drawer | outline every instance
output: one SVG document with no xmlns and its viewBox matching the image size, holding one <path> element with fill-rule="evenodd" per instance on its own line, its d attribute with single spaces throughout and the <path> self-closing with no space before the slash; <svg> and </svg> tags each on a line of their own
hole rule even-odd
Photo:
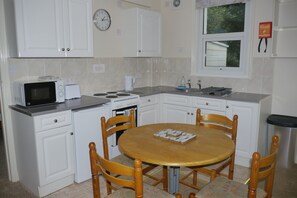
<svg viewBox="0 0 297 198">
<path fill-rule="evenodd" d="M 225 100 L 221 100 L 208 98 L 193 98 L 193 106 L 196 108 L 207 109 L 219 111 L 225 111 L 226 109 L 226 102 Z"/>
<path fill-rule="evenodd" d="M 191 106 L 191 97 L 188 96 L 176 95 L 165 94 L 164 99 L 164 103 L 171 104 L 186 106 Z"/>
<path fill-rule="evenodd" d="M 150 95 L 152 96 L 148 96 L 142 97 L 140 98 L 141 102 L 141 107 L 146 106 L 152 105 L 158 103 L 159 101 L 159 95 Z"/>
<path fill-rule="evenodd" d="M 48 114 L 37 116 L 34 117 L 34 123 L 35 131 L 42 131 L 46 130 L 60 127 L 68 125 L 72 124 L 71 123 L 71 111 L 64 111 L 60 112 Z"/>
</svg>

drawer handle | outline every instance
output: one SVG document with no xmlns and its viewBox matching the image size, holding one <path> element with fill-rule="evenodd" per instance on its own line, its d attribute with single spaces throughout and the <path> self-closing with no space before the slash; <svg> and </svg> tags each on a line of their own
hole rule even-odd
<svg viewBox="0 0 297 198">
<path fill-rule="evenodd" d="M 73 132 L 71 132 L 70 135 L 73 135 Z"/>
<path fill-rule="evenodd" d="M 57 123 L 59 121 L 56 119 L 54 119 L 54 123 Z"/>
<path fill-rule="evenodd" d="M 148 98 L 148 102 L 151 102 L 150 98 L 149 100 Z"/>
<path fill-rule="evenodd" d="M 229 108 L 228 104 L 226 107 L 227 108 Z"/>
<path fill-rule="evenodd" d="M 194 113 L 191 113 L 191 115 L 194 115 Z"/>
<path fill-rule="evenodd" d="M 187 111 L 187 115 L 190 115 L 189 111 L 188 113 Z"/>
<path fill-rule="evenodd" d="M 206 101 L 206 105 L 209 105 L 208 101 L 207 103 Z"/>
</svg>

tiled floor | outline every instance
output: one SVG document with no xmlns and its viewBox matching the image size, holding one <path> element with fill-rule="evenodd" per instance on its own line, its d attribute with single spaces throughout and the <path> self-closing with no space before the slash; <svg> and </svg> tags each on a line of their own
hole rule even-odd
<svg viewBox="0 0 297 198">
<path fill-rule="evenodd" d="M 19 182 L 14 183 L 8 182 L 7 169 L 6 167 L 4 147 L 3 144 L 2 134 L 0 132 L 0 197 L 7 198 L 37 198 L 28 192 L 23 188 Z M 297 164 L 293 168 L 289 169 L 278 169 L 276 172 L 274 187 L 273 196 L 275 198 L 297 198 Z M 50 195 L 46 196 L 46 198 L 92 198 L 92 185 L 90 180 L 89 180 L 80 184 L 74 184 L 67 187 Z M 249 174 L 249 170 L 247 168 L 239 166 L 235 166 L 235 171 L 234 180 L 241 182 L 245 181 Z M 183 195 L 183 197 L 188 197 L 189 192 L 193 192 L 193 190 L 180 184 L 180 191 Z M 105 187 L 105 183 L 101 181 L 102 189 L 102 193 L 106 193 Z M 182 169 L 181 173 L 182 175 L 184 171 Z M 146 179 L 145 181 L 149 183 Z"/>
</svg>

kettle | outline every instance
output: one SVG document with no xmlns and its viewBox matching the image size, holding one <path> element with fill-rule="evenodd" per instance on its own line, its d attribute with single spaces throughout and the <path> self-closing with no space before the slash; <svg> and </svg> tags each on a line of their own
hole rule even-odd
<svg viewBox="0 0 297 198">
<path fill-rule="evenodd" d="M 125 91 L 133 91 L 135 82 L 135 77 L 133 76 L 125 76 Z"/>
</svg>

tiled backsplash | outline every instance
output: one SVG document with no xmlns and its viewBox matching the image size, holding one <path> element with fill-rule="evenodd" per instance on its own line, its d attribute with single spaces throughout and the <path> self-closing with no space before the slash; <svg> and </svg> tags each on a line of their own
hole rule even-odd
<svg viewBox="0 0 297 198">
<path fill-rule="evenodd" d="M 10 77 L 11 81 L 24 78 L 31 76 L 39 76 L 50 75 L 59 76 L 67 83 L 76 83 L 80 85 L 82 94 L 124 89 L 124 75 L 136 75 L 136 87 L 164 85 L 171 86 L 176 86 L 183 75 L 187 79 L 191 79 L 192 87 L 198 87 L 197 84 L 198 79 L 202 81 L 202 87 L 213 86 L 217 86 L 232 87 L 234 91 L 250 92 L 255 93 L 272 93 L 273 75 L 273 65 L 271 60 L 263 58 L 253 58 L 251 79 L 220 78 L 216 77 L 203 77 L 191 76 L 191 58 L 73 58 L 69 59 L 9 59 Z M 96 64 L 105 64 L 105 71 L 102 73 L 95 73 L 92 66 Z"/>
</svg>

